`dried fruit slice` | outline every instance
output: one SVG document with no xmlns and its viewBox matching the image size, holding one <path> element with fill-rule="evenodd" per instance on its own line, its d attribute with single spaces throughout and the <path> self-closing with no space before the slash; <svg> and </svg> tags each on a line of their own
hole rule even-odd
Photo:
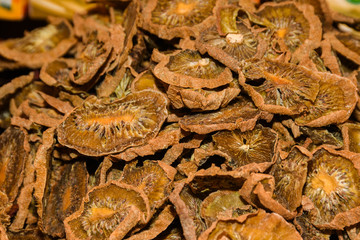
<svg viewBox="0 0 360 240">
<path fill-rule="evenodd" d="M 341 128 L 344 140 L 344 149 L 347 150 L 352 151 L 350 152 L 360 153 L 360 126 L 359 124 L 351 123 L 344 123 Z"/>
<path fill-rule="evenodd" d="M 304 149 L 305 148 L 297 147 L 293 147 L 286 159 L 277 162 L 271 169 L 270 174 L 274 176 L 275 182 L 275 188 L 273 194 L 273 198 L 291 212 L 295 212 L 297 208 L 301 205 L 302 195 L 303 188 L 306 180 L 308 163 L 307 163 L 311 157 L 311 154 Z"/>
<path fill-rule="evenodd" d="M 304 193 L 311 201 L 315 208 L 316 217 L 313 221 L 316 225 L 322 228 L 338 229 L 342 229 L 346 226 L 349 226 L 359 222 L 360 196 L 360 179 L 358 166 L 358 161 L 351 161 L 345 153 L 341 154 L 338 152 L 329 148 L 319 148 L 313 155 L 311 162 L 309 162 L 309 171 L 305 186 Z"/>
<path fill-rule="evenodd" d="M 240 130 L 226 131 L 222 131 L 215 134 L 212 137 L 215 143 L 215 147 L 229 155 L 232 159 L 231 162 L 226 162 L 231 168 L 235 169 L 248 164 L 253 163 L 273 163 L 275 155 L 276 155 L 277 133 L 270 128 L 264 127 L 257 125 L 254 130 L 250 130 L 245 132 L 241 132 Z"/>
<path fill-rule="evenodd" d="M 205 231 L 199 238 L 199 240 L 226 239 L 235 239 L 264 240 L 268 239 L 281 240 L 293 240 L 297 239 L 298 240 L 302 239 L 300 235 L 296 230 L 294 226 L 286 222 L 282 217 L 275 213 L 268 214 L 263 210 L 259 210 L 258 214 L 249 214 L 243 215 L 237 218 L 233 218 L 223 219 L 219 220 L 212 224 L 210 228 Z"/>
<path fill-rule="evenodd" d="M 139 223 L 144 223 L 149 213 L 149 207 L 146 198 L 143 193 L 128 185 L 112 182 L 101 186 L 95 187 L 88 193 L 79 210 L 68 217 L 64 221 L 67 238 L 72 239 L 121 239 L 135 226 Z"/>
<path fill-rule="evenodd" d="M 239 212 L 244 213 L 247 211 L 250 211 L 250 206 L 248 205 L 242 200 L 238 191 L 219 190 L 210 194 L 209 196 L 204 199 L 201 205 L 201 217 L 205 220 L 207 225 L 209 226 L 215 221 L 219 218 L 224 217 L 235 217 L 239 216 Z"/>
<path fill-rule="evenodd" d="M 321 240 L 330 239 L 330 235 L 332 235 L 328 232 L 323 232 L 318 229 L 314 226 L 313 225 L 310 220 L 311 216 L 306 212 L 302 212 L 304 213 L 302 215 L 295 218 L 294 223 L 296 227 L 300 232 L 304 240 L 305 239 L 317 239 Z"/>
<path fill-rule="evenodd" d="M 256 34 L 251 31 L 251 29 L 239 21 L 238 16 L 238 12 L 241 11 L 240 8 L 233 6 L 226 6 L 224 7 L 220 7 L 217 11 L 217 23 L 220 27 L 214 25 L 202 32 L 196 42 L 196 46 L 202 54 L 207 53 L 230 68 L 235 71 L 239 70 L 244 60 L 255 58 L 261 58 L 265 51 L 267 44 L 258 39 Z"/>
<path fill-rule="evenodd" d="M 55 160 L 53 160 L 49 166 L 42 166 L 49 169 L 47 184 L 42 201 L 43 214 L 40 218 L 39 222 L 44 232 L 54 237 L 65 237 L 65 231 L 63 223 L 64 219 L 79 209 L 82 201 L 87 192 L 88 173 L 87 172 L 85 162 L 78 161 L 76 162 L 66 162 L 66 163 Z"/>
<path fill-rule="evenodd" d="M 191 35 L 195 35 L 207 28 L 207 27 L 211 21 L 211 17 L 213 14 L 213 9 L 216 4 L 224 3 L 226 1 L 209 0 L 211 1 L 197 0 L 192 0 L 188 1 L 180 0 L 171 1 L 171 2 L 164 0 L 149 0 L 142 13 L 143 15 L 143 23 L 142 27 L 146 30 L 156 35 L 161 38 L 170 39 L 177 37 L 185 37 Z"/>
<path fill-rule="evenodd" d="M 186 107 L 195 111 L 201 111 L 216 110 L 220 108 L 220 107 L 224 107 L 240 93 L 240 89 L 237 82 L 233 82 L 215 89 L 208 90 L 206 89 L 198 89 L 184 88 L 170 85 L 167 90 L 167 94 L 170 100 L 173 107 L 178 108 Z"/>
<path fill-rule="evenodd" d="M 33 81 L 34 77 L 34 75 L 35 74 L 31 73 L 30 74 L 17 77 L 13 79 L 8 83 L 5 84 L 0 87 L 0 100 L 2 100 L 9 95 L 14 93 L 19 89 L 24 87 Z"/>
<path fill-rule="evenodd" d="M 201 113 L 192 115 L 184 116 L 179 122 L 181 128 L 187 131 L 191 131 L 200 134 L 206 134 L 214 131 L 227 129 L 228 130 L 241 129 L 241 131 L 245 131 L 250 130 L 254 128 L 257 120 L 262 119 L 269 121 L 272 119 L 272 115 L 266 112 L 261 111 L 255 107 L 251 101 L 244 97 L 239 97 L 225 108 L 221 108 L 219 111 L 207 113 Z"/>
<path fill-rule="evenodd" d="M 139 91 L 147 89 L 159 90 L 156 84 L 156 79 L 152 72 L 148 70 L 146 70 L 138 75 L 133 81 L 131 85 L 131 90 L 132 92 Z"/>
<path fill-rule="evenodd" d="M 360 36 L 350 33 L 346 32 L 342 33 L 332 32 L 328 32 L 324 37 L 329 40 L 333 48 L 347 58 L 353 61 L 358 64 L 360 64 Z"/>
<path fill-rule="evenodd" d="M 162 81 L 168 84 L 183 87 L 196 88 L 194 89 L 203 88 L 215 88 L 230 83 L 233 79 L 231 71 L 227 68 L 225 68 L 210 58 L 204 58 L 196 51 L 186 49 L 188 50 L 179 50 L 170 55 L 164 56 L 158 65 L 157 64 L 153 71 L 154 75 Z"/>
<path fill-rule="evenodd" d="M 335 148 L 339 148 L 343 146 L 343 141 L 341 137 L 339 132 L 334 131 L 330 131 L 327 129 L 310 128 L 306 127 L 300 127 L 300 129 L 301 133 L 310 138 L 312 142 L 315 146 L 319 146 L 325 144 Z"/>
<path fill-rule="evenodd" d="M 0 55 L 10 60 L 14 60 L 23 65 L 32 68 L 39 68 L 46 62 L 52 61 L 66 53 L 76 42 L 76 40 L 73 35 L 73 31 L 71 25 L 66 20 L 58 19 L 53 21 L 49 25 L 34 30 L 24 37 L 19 39 L 12 39 L 4 41 L 0 44 Z"/>
<path fill-rule="evenodd" d="M 319 92 L 314 103 L 309 106 L 308 112 L 305 113 L 295 118 L 296 124 L 303 126 L 318 127 L 325 126 L 329 124 L 341 123 L 347 120 L 355 107 L 358 97 L 356 91 L 356 86 L 352 83 L 350 79 L 338 76 L 338 75 L 327 73 L 322 73 L 318 72 L 320 79 L 320 85 Z"/>
<path fill-rule="evenodd" d="M 281 46 L 282 41 L 290 51 L 294 51 L 302 45 L 310 45 L 311 47 L 318 46 L 320 43 L 322 35 L 322 29 L 320 20 L 314 13 L 313 9 L 310 5 L 285 2 L 286 3 L 264 3 L 255 14 L 261 18 L 257 23 L 266 27 L 271 30 L 271 34 L 274 39 Z"/>
<path fill-rule="evenodd" d="M 132 185 L 144 192 L 148 197 L 151 210 L 153 210 L 161 206 L 167 198 L 170 193 L 172 188 L 171 184 L 175 176 L 176 170 L 170 166 L 164 163 L 159 161 L 155 162 L 149 161 L 145 161 L 143 167 L 130 166 L 130 164 L 126 165 L 123 172 L 120 182 Z"/>
<path fill-rule="evenodd" d="M 319 91 L 319 76 L 315 74 L 311 71 L 304 67 L 286 63 L 282 63 L 267 59 L 256 62 L 250 62 L 242 69 L 244 76 L 240 75 L 239 82 L 251 96 L 256 106 L 263 110 L 269 111 L 269 112 L 289 115 L 293 115 L 307 110 L 307 105 L 311 104 L 316 98 Z"/>
<path fill-rule="evenodd" d="M 30 149 L 26 139 L 26 135 L 24 131 L 14 127 L 8 127 L 0 136 L 0 186 L 0 191 L 6 194 L 8 202 L 11 203 L 14 201 L 18 194 L 18 192 L 23 180 L 24 174 L 23 172 L 25 163 L 27 158 L 27 153 Z"/>
<path fill-rule="evenodd" d="M 140 146 L 156 136 L 167 116 L 167 100 L 165 96 L 157 91 L 149 90 L 146 90 L 131 94 L 122 99 L 112 102 L 97 101 L 93 98 L 84 103 L 81 107 L 75 108 L 61 124 L 58 128 L 58 139 L 61 144 L 74 149 L 85 155 L 97 156 L 120 152 L 131 146 Z"/>
</svg>

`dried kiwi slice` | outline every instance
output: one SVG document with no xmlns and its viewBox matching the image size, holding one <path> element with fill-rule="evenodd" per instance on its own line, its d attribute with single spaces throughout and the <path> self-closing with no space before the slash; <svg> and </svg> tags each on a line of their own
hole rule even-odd
<svg viewBox="0 0 360 240">
<path fill-rule="evenodd" d="M 74 109 L 60 125 L 57 130 L 58 132 L 58 139 L 61 144 L 74 149 L 85 155 L 98 156 L 124 151 L 128 147 L 141 145 L 156 136 L 167 116 L 167 98 L 161 93 L 151 90 L 146 90 L 130 94 L 122 99 L 112 102 L 108 102 L 92 98 L 79 107 Z"/>
<path fill-rule="evenodd" d="M 326 33 L 325 38 L 329 40 L 333 48 L 347 58 L 353 61 L 358 64 L 360 64 L 360 36 L 358 35 L 346 32 L 342 33 L 334 32 L 330 32 Z"/>
<path fill-rule="evenodd" d="M 358 97 L 356 90 L 356 86 L 352 83 L 350 79 L 338 76 L 338 75 L 327 73 L 322 73 L 318 72 L 320 79 L 320 83 L 319 92 L 314 103 L 308 106 L 308 111 L 296 117 L 295 120 L 296 124 L 304 126 L 317 127 L 325 126 L 329 124 L 341 123 L 347 120 L 355 107 Z"/>
<path fill-rule="evenodd" d="M 149 0 L 143 12 L 143 23 L 142 27 L 146 30 L 160 37 L 160 38 L 171 39 L 175 37 L 185 37 L 191 35 L 195 35 L 207 28 L 213 14 L 213 9 L 218 2 L 224 3 L 226 1 L 212 0 L 207 1 L 201 0 L 176 0 L 172 1 L 162 0 Z"/>
<path fill-rule="evenodd" d="M 319 90 L 320 77 L 306 68 L 292 64 L 282 63 L 267 59 L 257 62 L 250 62 L 242 69 L 246 80 L 240 74 L 240 84 L 248 91 L 254 102 L 260 109 L 275 113 L 291 115 L 305 111 L 308 105 L 315 101 Z"/>
<path fill-rule="evenodd" d="M 352 151 L 350 152 L 360 153 L 360 126 L 359 124 L 351 123 L 344 123 L 341 128 L 344 140 L 344 148 L 347 150 Z"/>
<path fill-rule="evenodd" d="M 181 87 L 197 88 L 215 88 L 230 83 L 233 79 L 231 71 L 229 69 L 222 66 L 210 58 L 204 58 L 196 51 L 191 50 L 187 50 L 177 51 L 169 56 L 163 56 L 163 58 L 158 65 L 154 68 L 153 72 L 155 76 L 165 83 Z"/>
<path fill-rule="evenodd" d="M 304 191 L 304 194 L 313 202 L 315 209 L 316 217 L 313 222 L 314 223 L 322 228 L 341 229 L 346 226 L 352 225 L 358 222 L 359 218 L 357 212 L 360 205 L 360 179 L 359 172 L 355 164 L 357 163 L 349 160 L 346 154 L 341 154 L 329 148 L 320 148 L 313 154 L 313 158 L 309 163 L 309 169 Z"/>
<path fill-rule="evenodd" d="M 215 143 L 216 148 L 224 152 L 230 156 L 232 160 L 227 163 L 230 167 L 234 169 L 251 163 L 258 163 L 273 162 L 274 160 L 276 146 L 277 140 L 277 133 L 271 129 L 266 127 L 262 127 L 261 125 L 257 125 L 254 130 L 250 130 L 245 132 L 241 132 L 240 130 L 226 131 L 222 131 L 215 134 L 212 137 Z"/>
<path fill-rule="evenodd" d="M 232 218 L 222 219 L 217 221 L 199 237 L 199 240 L 226 239 L 234 239 L 238 240 L 243 239 L 265 240 L 269 239 L 278 240 L 300 240 L 302 239 L 300 235 L 296 230 L 294 226 L 284 220 L 282 217 L 275 213 L 268 214 L 263 210 L 259 210 L 259 212 L 255 214 L 246 214 L 241 216 L 237 218 Z"/>
<path fill-rule="evenodd" d="M 76 42 L 76 40 L 73 35 L 73 31 L 70 23 L 65 20 L 57 19 L 52 22 L 48 25 L 34 30 L 24 37 L 19 39 L 12 39 L 4 41 L 0 44 L 0 55 L 8 59 L 13 60 L 25 66 L 32 68 L 40 68 L 44 63 L 55 60 L 57 58 L 65 54 Z"/>
<path fill-rule="evenodd" d="M 139 223 L 144 223 L 148 215 L 149 207 L 144 194 L 135 188 L 125 184 L 111 182 L 101 186 L 95 187 L 90 191 L 84 200 L 79 210 L 68 217 L 64 221 L 67 238 L 72 239 L 93 239 L 97 240 L 104 239 L 121 239 L 135 226 Z"/>
</svg>

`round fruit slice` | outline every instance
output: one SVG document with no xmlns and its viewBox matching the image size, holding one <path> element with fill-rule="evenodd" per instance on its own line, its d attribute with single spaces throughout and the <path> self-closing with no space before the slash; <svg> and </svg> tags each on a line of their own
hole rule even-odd
<svg viewBox="0 0 360 240">
<path fill-rule="evenodd" d="M 309 164 L 309 169 L 304 192 L 307 197 L 311 200 L 315 208 L 316 217 L 313 222 L 318 226 L 335 229 L 343 229 L 343 227 L 352 225 L 359 222 L 360 196 L 360 182 L 359 169 L 355 166 L 359 166 L 357 162 L 350 161 L 346 154 L 341 154 L 329 148 L 321 148 L 313 154 L 313 158 Z"/>
<path fill-rule="evenodd" d="M 97 156 L 120 152 L 131 146 L 140 146 L 156 136 L 160 129 L 168 114 L 167 109 L 168 100 L 162 93 L 151 90 L 146 90 L 131 94 L 119 100 L 112 102 L 92 98 L 85 102 L 82 106 L 75 108 L 59 126 L 57 130 L 59 142 L 63 145 L 75 149 L 84 155 Z"/>
<path fill-rule="evenodd" d="M 240 74 L 240 83 L 251 96 L 256 106 L 263 110 L 273 113 L 292 115 L 305 111 L 310 103 L 314 102 L 319 91 L 319 76 L 315 74 L 306 68 L 292 64 L 278 62 L 267 59 L 257 62 L 248 62 L 242 71 L 246 79 Z"/>
<path fill-rule="evenodd" d="M 226 153 L 231 157 L 232 161 L 227 163 L 227 164 L 234 169 L 251 163 L 258 163 L 273 162 L 274 160 L 276 145 L 278 136 L 276 132 L 269 128 L 258 125 L 254 130 L 250 130 L 245 132 L 241 132 L 240 130 L 228 131 L 222 131 L 217 133 L 212 136 L 215 143 L 216 148 Z"/>
<path fill-rule="evenodd" d="M 185 37 L 191 35 L 195 35 L 207 28 L 213 14 L 213 9 L 218 1 L 222 3 L 226 1 L 212 0 L 176 0 L 172 1 L 162 0 L 150 0 L 144 9 L 143 14 L 143 28 L 148 31 L 160 37 L 160 38 L 171 39 L 175 37 Z"/>
<path fill-rule="evenodd" d="M 275 240 L 300 240 L 302 239 L 300 235 L 296 230 L 294 226 L 288 223 L 279 215 L 275 213 L 270 214 L 265 212 L 264 210 L 260 210 L 257 214 L 249 214 L 243 215 L 237 218 L 230 218 L 216 221 L 215 223 L 200 236 L 199 240 L 232 239 L 262 240 L 266 240 L 270 239 Z"/>
<path fill-rule="evenodd" d="M 183 87 L 193 88 L 197 89 L 202 88 L 215 88 L 230 83 L 233 79 L 231 71 L 229 69 L 222 66 L 210 58 L 203 58 L 197 51 L 189 50 L 184 50 L 180 51 L 177 51 L 169 56 L 163 56 L 163 58 L 160 62 L 154 69 L 154 75 L 162 81 L 168 84 Z"/>
<path fill-rule="evenodd" d="M 8 59 L 17 61 L 23 65 L 32 68 L 40 68 L 44 63 L 55 60 L 57 58 L 65 54 L 76 42 L 76 40 L 73 35 L 73 31 L 71 25 L 66 20 L 54 20 L 54 21 L 45 27 L 39 28 L 32 31 L 24 37 L 19 39 L 12 39 L 1 42 L 0 47 L 0 55 Z"/>
</svg>

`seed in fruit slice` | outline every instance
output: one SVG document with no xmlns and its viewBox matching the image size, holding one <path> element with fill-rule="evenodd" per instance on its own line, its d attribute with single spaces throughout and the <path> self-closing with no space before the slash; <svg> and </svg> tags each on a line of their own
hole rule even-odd
<svg viewBox="0 0 360 240">
<path fill-rule="evenodd" d="M 162 93 L 151 90 L 146 90 L 130 94 L 122 99 L 111 102 L 107 102 L 104 100 L 98 100 L 92 98 L 79 107 L 74 109 L 60 125 L 57 130 L 58 132 L 58 139 L 61 144 L 74 149 L 85 155 L 97 156 L 120 152 L 131 146 L 138 146 L 143 144 L 157 135 L 168 114 L 167 109 L 167 99 Z"/>
</svg>

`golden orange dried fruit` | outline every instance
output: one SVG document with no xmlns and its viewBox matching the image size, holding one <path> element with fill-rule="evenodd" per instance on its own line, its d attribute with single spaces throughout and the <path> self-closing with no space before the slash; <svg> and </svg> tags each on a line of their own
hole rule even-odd
<svg viewBox="0 0 360 240">
<path fill-rule="evenodd" d="M 24 37 L 19 39 L 11 39 L 4 41 L 0 44 L 0 55 L 8 59 L 14 60 L 23 65 L 32 68 L 39 68 L 46 62 L 52 61 L 66 53 L 76 42 L 76 40 L 73 35 L 72 27 L 68 21 L 61 19 L 56 19 L 46 26 L 34 30 Z"/>
<path fill-rule="evenodd" d="M 161 127 L 167 116 L 167 98 L 161 93 L 151 90 L 146 90 L 134 93 L 113 102 L 107 102 L 93 98 L 87 101 L 80 107 L 74 109 L 60 125 L 58 128 L 58 139 L 61 144 L 75 149 L 81 153 L 86 155 L 97 156 L 120 152 L 130 147 L 142 145 L 157 135 Z"/>
<path fill-rule="evenodd" d="M 242 85 L 252 98 L 256 106 L 263 110 L 264 110 L 274 113 L 293 115 L 307 110 L 307 105 L 315 101 L 316 98 L 319 91 L 319 86 L 320 78 L 310 70 L 301 66 L 286 63 L 282 63 L 267 59 L 256 62 L 250 62 L 244 67 L 242 71 L 244 74 L 245 78 L 240 75 L 240 84 Z"/>
<path fill-rule="evenodd" d="M 259 119 L 264 119 L 268 121 L 272 120 L 272 115 L 266 112 L 264 112 L 256 108 L 252 102 L 248 98 L 242 97 L 238 97 L 231 103 L 227 106 L 215 112 L 203 113 L 196 114 L 192 115 L 187 115 L 180 119 L 179 123 L 182 129 L 189 131 L 195 132 L 199 134 L 205 134 L 219 130 L 227 129 L 228 130 L 241 129 L 241 131 L 251 130 L 255 127 L 256 123 Z"/>
<path fill-rule="evenodd" d="M 360 127 L 358 124 L 354 123 L 346 123 L 341 126 L 344 142 L 344 148 L 347 150 L 352 151 L 350 152 L 360 153 Z"/>
<path fill-rule="evenodd" d="M 353 34 L 350 32 L 345 32 L 341 33 L 337 32 L 328 32 L 325 37 L 330 41 L 331 45 L 336 51 L 340 53 L 347 58 L 358 64 L 360 64 L 360 36 Z"/>
<path fill-rule="evenodd" d="M 212 137 L 215 143 L 215 147 L 229 155 L 231 158 L 231 162 L 226 163 L 232 168 L 235 169 L 242 166 L 252 163 L 272 163 L 276 154 L 277 133 L 271 129 L 266 127 L 262 127 L 261 125 L 257 125 L 253 130 L 242 132 L 240 130 L 226 131 L 222 131 L 215 134 Z"/>
<path fill-rule="evenodd" d="M 200 236 L 199 240 L 208 240 L 225 238 L 238 240 L 242 239 L 257 240 L 276 239 L 280 240 L 286 239 L 293 240 L 298 239 L 298 240 L 302 239 L 300 235 L 296 230 L 294 226 L 286 222 L 282 217 L 275 213 L 268 214 L 263 210 L 259 210 L 258 214 L 249 214 L 243 215 L 237 218 L 232 218 L 222 219 L 217 221 Z"/>
<path fill-rule="evenodd" d="M 144 194 L 135 188 L 125 184 L 111 182 L 101 186 L 95 187 L 88 193 L 79 210 L 68 217 L 64 221 L 67 239 L 107 239 L 116 238 L 121 239 L 134 227 L 139 223 L 144 223 L 144 222 L 148 215 L 149 207 Z"/>
<path fill-rule="evenodd" d="M 360 177 L 356 162 L 351 161 L 346 153 L 342 154 L 329 148 L 320 148 L 313 154 L 313 158 L 309 163 L 309 171 L 305 186 L 304 193 L 311 201 L 313 204 L 315 209 L 316 217 L 313 221 L 317 226 L 334 229 L 342 229 L 346 226 L 349 226 L 358 222 L 360 218 L 358 213 L 360 205 L 360 190 L 359 192 Z"/>
<path fill-rule="evenodd" d="M 226 1 L 209 0 L 211 1 L 197 0 L 192 0 L 188 1 L 180 0 L 171 1 L 171 2 L 164 0 L 149 0 L 142 13 L 143 15 L 143 22 L 142 27 L 146 30 L 164 39 L 171 39 L 177 37 L 185 37 L 191 35 L 195 35 L 207 28 L 213 14 L 213 9 L 217 3 L 223 3 Z"/>
<path fill-rule="evenodd" d="M 211 58 L 203 57 L 197 51 L 186 49 L 188 50 L 179 50 L 170 55 L 163 56 L 163 58 L 158 65 L 156 65 L 153 71 L 154 75 L 162 81 L 168 84 L 183 87 L 196 88 L 194 89 L 205 88 L 215 88 L 229 83 L 233 80 L 231 71 L 213 60 Z"/>
</svg>

